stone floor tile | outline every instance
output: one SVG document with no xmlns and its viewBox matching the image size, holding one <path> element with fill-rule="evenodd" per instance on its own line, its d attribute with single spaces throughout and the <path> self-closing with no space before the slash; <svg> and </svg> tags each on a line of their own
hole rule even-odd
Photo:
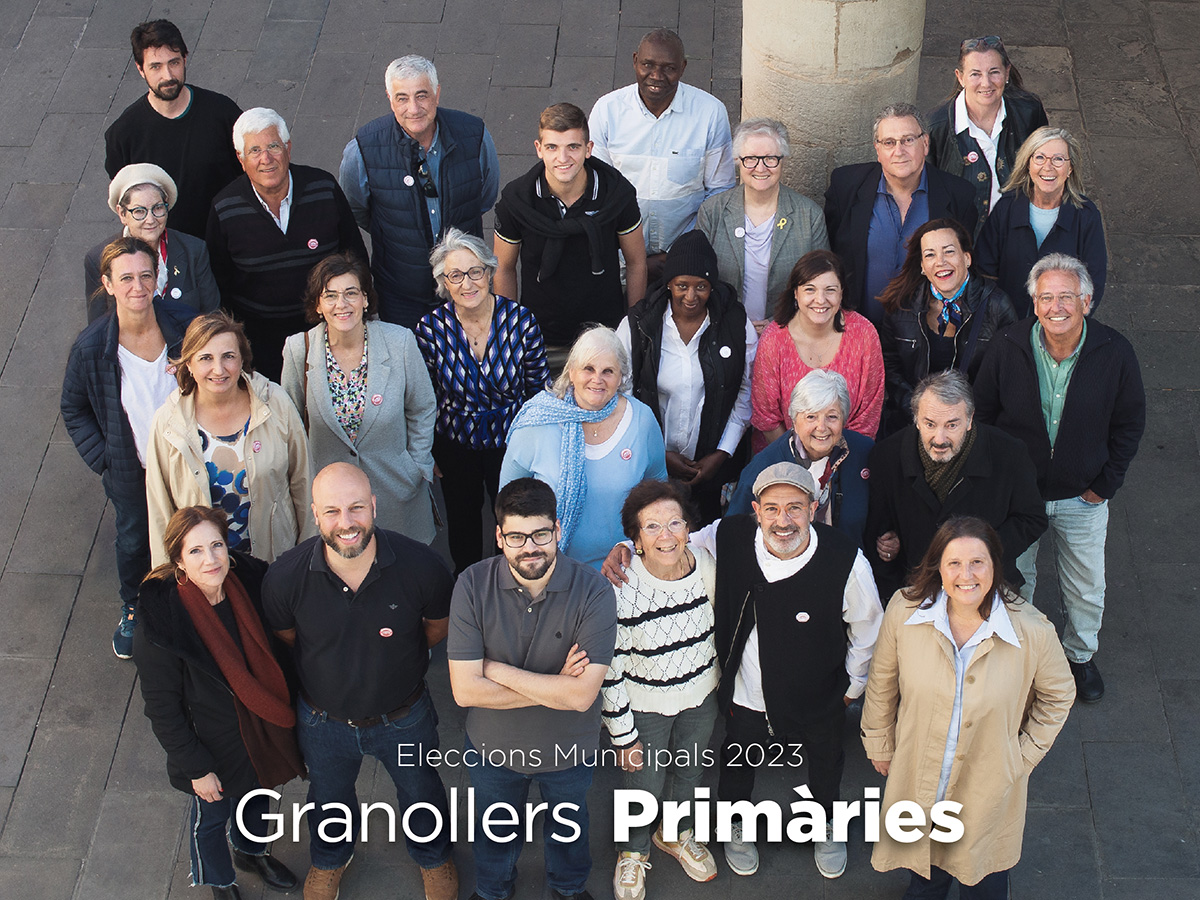
<svg viewBox="0 0 1200 900">
<path fill-rule="evenodd" d="M 64 365 L 77 333 L 83 326 L 83 322 L 77 317 L 80 312 L 78 300 L 47 299 L 44 291 L 36 295 L 29 305 L 29 314 L 22 324 L 6 364 L 7 375 L 0 377 L 6 383 L 12 383 L 15 375 L 19 375 L 25 384 L 61 388 Z M 64 328 L 45 328 L 46 322 L 63 322 Z"/>
<path fill-rule="evenodd" d="M 11 185 L 0 209 L 0 228 L 14 228 L 57 229 L 60 225 L 76 189 L 76 183 L 63 184 L 59 183 L 41 184 L 19 182 Z"/>
<path fill-rule="evenodd" d="M 1145 139 L 1109 137 L 1091 145 L 1096 168 L 1093 176 L 1096 187 L 1093 192 L 1102 198 L 1108 222 L 1121 222 L 1122 231 L 1173 234 L 1200 234 L 1200 177 L 1186 144 L 1180 138 Z M 1141 169 L 1147 165 L 1154 166 L 1158 173 L 1154 179 L 1142 178 Z M 1127 161 L 1135 157 L 1141 159 L 1142 165 L 1130 166 Z M 1172 215 L 1168 217 L 1161 214 L 1162 209 L 1172 209 Z"/>
<path fill-rule="evenodd" d="M 1089 805 L 1088 787 L 1082 752 L 1080 718 L 1072 712 L 1051 749 L 1035 769 L 1030 778 L 1028 801 L 1030 808 L 1074 809 L 1087 809 Z"/>
<path fill-rule="evenodd" d="M 550 93 L 557 102 L 571 102 L 581 107 L 588 114 L 596 100 L 613 89 L 612 78 L 612 57 L 572 57 L 560 55 L 556 59 Z"/>
<path fill-rule="evenodd" d="M 43 117 L 53 98 L 59 83 L 74 51 L 74 45 L 86 22 L 78 18 L 60 19 L 38 16 L 32 20 L 22 39 L 22 44 L 12 55 L 0 83 L 0 120 L 6 124 L 0 135 L 0 143 L 9 146 L 31 146 L 40 129 Z"/>
<path fill-rule="evenodd" d="M 1195 49 L 1195 42 L 1191 39 L 1194 33 L 1196 21 L 1194 8 L 1190 3 L 1174 2 L 1149 2 L 1147 6 L 1155 43 L 1160 50 Z"/>
<path fill-rule="evenodd" d="M 0 860 L 0 895 L 7 897 L 18 897 L 22 900 L 61 900 L 74 896 L 82 864 L 82 858 L 48 859 L 30 856 L 17 856 L 1 855 Z"/>
<path fill-rule="evenodd" d="M 131 59 L 130 48 L 130 31 L 135 23 L 147 20 L 148 5 L 145 0 L 98 0 L 92 8 L 87 27 L 79 42 L 80 49 L 114 49 L 124 51 L 126 59 Z M 184 41 L 189 41 L 195 36 L 184 32 Z"/>
<path fill-rule="evenodd" d="M 1131 290 L 1145 291 L 1147 285 L 1200 285 L 1200 236 L 1185 233 L 1149 234 L 1136 232 L 1114 218 L 1107 232 L 1110 259 L 1109 268 L 1110 288 L 1113 282 L 1129 286 Z"/>
<path fill-rule="evenodd" d="M 446 4 L 446 0 L 393 0 L 383 7 L 383 21 L 388 22 L 413 23 L 435 23 L 443 21 Z"/>
<path fill-rule="evenodd" d="M 155 794 L 183 799 L 171 785 L 168 779 L 166 754 L 154 735 L 149 720 L 144 714 L 140 687 L 135 686 L 127 708 L 107 784 L 107 793 L 140 794 Z"/>
<path fill-rule="evenodd" d="M 464 52 L 464 41 L 461 33 L 444 24 L 430 23 L 407 23 L 385 22 L 377 25 L 364 49 L 373 49 L 373 58 L 368 68 L 366 82 L 370 85 L 378 85 L 382 89 L 386 69 L 391 61 L 405 55 L 414 54 L 433 59 L 440 40 L 444 40 L 446 53 Z M 470 42 L 468 49 L 473 53 L 489 55 L 494 51 L 494 36 L 481 35 L 482 43 Z M 444 74 L 439 70 L 439 84 Z"/>
<path fill-rule="evenodd" d="M 318 50 L 314 57 L 300 97 L 298 115 L 307 116 L 345 117 L 353 114 L 359 107 L 372 60 L 371 54 L 365 50 L 360 53 L 341 52 L 333 53 Z"/>
<path fill-rule="evenodd" d="M 329 0 L 272 0 L 267 13 L 267 20 L 305 20 L 320 21 L 325 18 L 327 10 L 330 5 Z"/>
<path fill-rule="evenodd" d="M 68 724 L 54 725 L 42 723 L 38 728 L 0 840 L 0 858 L 11 855 L 77 859 L 84 858 L 91 843 L 117 738 L 117 727 L 113 724 L 86 727 Z"/>
<path fill-rule="evenodd" d="M 490 90 L 491 75 L 496 61 L 494 56 L 479 54 L 466 55 L 443 49 L 438 52 L 434 60 L 439 72 L 439 82 L 443 86 L 442 98 L 454 98 L 447 102 L 451 107 L 482 117 L 486 109 Z M 536 119 L 531 128 L 530 134 L 536 136 Z"/>
<path fill-rule="evenodd" d="M 1165 566 L 1158 570 L 1147 572 L 1139 576 L 1145 593 L 1156 591 L 1156 615 L 1146 623 L 1146 632 L 1150 640 L 1156 670 L 1160 678 L 1200 678 L 1200 664 L 1193 653 L 1188 651 L 1189 637 L 1194 637 L 1198 625 L 1197 601 L 1199 597 L 1195 583 L 1181 583 L 1176 580 L 1182 577 L 1195 578 L 1197 574 L 1195 565 L 1183 566 Z"/>
<path fill-rule="evenodd" d="M 562 11 L 562 0 L 502 0 L 498 18 L 499 23 L 540 24 L 558 24 Z"/>
<path fill-rule="evenodd" d="M 0 682 L 6 687 L 0 697 L 0 785 L 15 788 L 18 784 L 54 664 L 52 659 L 1 657 L 0 662 Z"/>
<path fill-rule="evenodd" d="M 0 832 L 2 832 L 7 815 L 15 789 L 11 787 L 0 787 Z M 0 867 L 2 867 L 2 862 L 0 862 Z"/>
<path fill-rule="evenodd" d="M 550 87 L 558 25 L 523 25 L 508 23 L 499 26 L 499 49 L 492 70 L 492 86 Z"/>
<path fill-rule="evenodd" d="M 616 50 L 619 16 L 619 3 L 614 0 L 602 0 L 598 3 L 587 0 L 562 0 L 562 20 L 556 52 L 559 59 L 565 56 L 604 56 L 611 62 Z"/>
<path fill-rule="evenodd" d="M 621 26 L 641 27 L 644 32 L 660 27 L 666 27 L 674 30 L 678 27 L 680 0 L 643 0 L 633 3 L 627 1 L 622 3 L 621 14 Z"/>
<path fill-rule="evenodd" d="M 263 28 L 265 15 L 271 0 L 214 0 L 206 18 L 198 41 L 191 52 L 221 50 L 239 50 L 256 51 Z"/>
<path fill-rule="evenodd" d="M 1062 8 L 1065 16 L 1071 23 L 1096 23 L 1110 26 L 1140 24 L 1146 24 L 1149 20 L 1146 3 L 1142 0 L 1062 0 Z"/>
<path fill-rule="evenodd" d="M 1143 879 L 1123 878 L 1106 878 L 1102 884 L 1102 900 L 1144 900 L 1149 897 L 1166 898 L 1173 900 L 1200 900 L 1200 880 L 1181 878 L 1147 878 Z"/>
<path fill-rule="evenodd" d="M 91 114 L 46 114 L 25 160 L 22 176 L 24 181 L 44 183 L 60 182 L 66 179 L 78 179 L 82 174 L 95 140 L 102 132 L 105 115 L 97 113 Z"/>
<path fill-rule="evenodd" d="M 1162 680 L 1163 699 L 1179 766 L 1182 786 L 1194 823 L 1200 807 L 1200 680 L 1176 678 L 1164 673 Z"/>
<path fill-rule="evenodd" d="M 1100 880 L 1094 829 L 1089 809 L 1030 809 L 1027 814 L 1021 861 L 1011 873 L 1011 895 L 1014 900 L 1030 900 L 1053 897 L 1057 900 L 1093 900 L 1098 896 Z"/>
<path fill-rule="evenodd" d="M 61 392 L 48 389 L 27 390 L 15 385 L 10 387 L 0 381 L 0 421 L 6 422 L 6 427 L 0 434 L 0 483 L 3 487 L 4 504 L 0 504 L 0 560 L 8 560 L 11 548 L 36 480 L 36 476 L 46 451 L 42 437 L 48 438 L 58 414 L 56 397 Z"/>
<path fill-rule="evenodd" d="M 0 47 L 10 49 L 18 46 L 29 24 L 39 0 L 13 0 L 0 6 Z"/>
<path fill-rule="evenodd" d="M 487 108 L 483 117 L 494 140 L 499 154 L 519 156 L 528 159 L 532 156 L 532 141 L 536 134 L 536 124 L 541 111 L 548 105 L 548 91 L 543 88 L 493 86 L 489 92 Z M 514 177 L 527 169 L 531 161 L 524 168 L 504 177 Z"/>
<path fill-rule="evenodd" d="M 931 110 L 946 99 L 954 82 L 954 72 L 956 61 L 955 56 L 935 55 L 930 52 L 935 48 L 929 48 L 922 56 L 920 63 L 920 74 L 917 97 L 914 103 L 923 111 Z"/>
<path fill-rule="evenodd" d="M 82 573 L 94 538 L 96 525 L 104 503 L 101 487 L 73 448 L 54 444 L 47 449 L 27 508 L 21 522 L 8 564 L 9 571 L 78 575 Z"/>
<path fill-rule="evenodd" d="M 1101 873 L 1107 878 L 1156 878 L 1164 873 L 1195 878 L 1200 872 L 1196 846 L 1190 839 L 1178 770 L 1171 747 L 1165 743 L 1122 743 L 1094 742 L 1084 744 L 1086 762 L 1101 863 Z M 1148 840 L 1147 835 L 1158 835 L 1160 840 Z"/>
<path fill-rule="evenodd" d="M 1131 25 L 1115 29 L 1106 24 L 1082 24 L 1072 26 L 1072 52 L 1079 80 L 1137 81 L 1159 82 L 1162 78 L 1162 70 L 1150 28 Z"/>
<path fill-rule="evenodd" d="M 347 142 L 354 137 L 355 130 L 353 120 L 349 117 L 297 116 L 294 121 L 297 134 L 303 136 L 301 140 L 294 139 L 293 147 L 304 155 L 297 157 L 305 163 L 325 170 L 337 177 L 343 152 Z"/>
<path fill-rule="evenodd" d="M 182 830 L 178 812 L 184 798 L 178 793 L 109 791 L 105 793 L 99 812 L 94 839 L 80 877 L 79 896 L 103 900 L 123 900 L 130 897 L 157 897 L 166 895 L 174 870 L 174 861 Z"/>
<path fill-rule="evenodd" d="M 61 648 L 62 640 L 79 588 L 80 579 L 73 576 L 25 574 L 7 571 L 0 579 L 0 618 L 7 622 L 19 623 L 19 627 L 8 628 L 0 636 L 0 657 L 54 660 Z"/>
<path fill-rule="evenodd" d="M 494 54 L 507 51 L 500 42 L 500 30 L 494 13 L 482 24 L 478 4 L 473 0 L 446 0 L 441 20 L 438 46 L 445 52 L 459 54 Z"/>
<path fill-rule="evenodd" d="M 1026 89 L 1038 94 L 1047 109 L 1078 109 L 1080 103 L 1072 70 L 1070 53 L 1065 46 L 1021 46 L 1012 50 L 1013 65 L 1018 65 L 1025 80 Z M 1027 12 L 1030 8 L 1021 8 Z"/>
<path fill-rule="evenodd" d="M 127 34 L 125 46 L 118 48 L 76 49 L 47 110 L 52 113 L 93 113 L 107 111 L 125 74 L 126 66 L 133 68 Z"/>
<path fill-rule="evenodd" d="M 1139 82 L 1127 82 L 1084 80 L 1080 85 L 1080 94 L 1088 111 L 1087 122 L 1088 132 L 1098 142 L 1104 142 L 1102 136 L 1112 135 L 1136 138 L 1173 136 L 1179 129 L 1179 117 L 1171 98 L 1164 85 Z"/>
<path fill-rule="evenodd" d="M 263 27 L 258 48 L 254 54 L 247 75 L 248 80 L 256 82 L 267 82 L 281 79 L 302 82 L 307 76 L 321 26 L 320 22 L 302 21 L 268 20 Z"/>
<path fill-rule="evenodd" d="M 1122 331 L 1133 329 L 1145 332 L 1181 332 L 1200 332 L 1200 287 L 1193 285 L 1155 285 L 1149 291 L 1145 285 L 1137 286 L 1110 283 L 1106 291 L 1101 313 L 1108 315 L 1110 302 L 1121 314 L 1119 323 L 1114 319 L 1112 325 Z"/>
<path fill-rule="evenodd" d="M 244 109 L 255 107 L 265 107 L 277 111 L 294 132 L 294 122 L 304 86 L 304 82 L 284 79 L 268 82 L 243 82 L 232 97 Z M 293 147 L 293 160 L 301 164 L 311 164 L 310 160 L 295 157 L 295 135 L 292 135 Z"/>
</svg>

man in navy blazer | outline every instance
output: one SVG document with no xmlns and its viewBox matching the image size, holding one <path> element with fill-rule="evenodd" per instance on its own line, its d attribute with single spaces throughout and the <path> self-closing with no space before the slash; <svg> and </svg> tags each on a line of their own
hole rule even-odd
<svg viewBox="0 0 1200 900">
<path fill-rule="evenodd" d="M 965 180 L 924 164 L 930 143 L 920 112 L 911 104 L 899 103 L 886 106 L 876 119 L 873 130 L 877 161 L 839 167 L 832 172 L 824 209 L 831 249 L 841 257 L 848 270 L 844 303 L 878 325 L 884 314 L 877 297 L 900 269 L 905 257 L 907 240 L 918 227 L 935 218 L 949 217 L 959 221 L 970 234 L 974 234 L 977 218 L 973 186 Z"/>
</svg>

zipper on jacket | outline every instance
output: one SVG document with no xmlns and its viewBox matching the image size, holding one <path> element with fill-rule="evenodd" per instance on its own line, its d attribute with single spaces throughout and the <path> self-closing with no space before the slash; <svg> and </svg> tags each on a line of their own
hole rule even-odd
<svg viewBox="0 0 1200 900">
<path fill-rule="evenodd" d="M 746 607 L 750 599 L 750 591 L 748 590 L 742 603 L 729 653 L 722 664 L 722 668 L 723 672 L 727 671 L 729 661 L 732 656 L 733 650 L 733 645 L 737 640 L 737 636 L 740 632 L 740 628 L 743 620 Z M 766 723 L 769 736 L 774 737 L 775 733 L 768 714 L 764 710 L 764 718 Z"/>
</svg>

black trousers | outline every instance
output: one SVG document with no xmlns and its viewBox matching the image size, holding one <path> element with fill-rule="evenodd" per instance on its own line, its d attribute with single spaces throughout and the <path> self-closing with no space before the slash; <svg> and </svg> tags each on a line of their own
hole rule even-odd
<svg viewBox="0 0 1200 900">
<path fill-rule="evenodd" d="M 474 449 L 439 435 L 434 435 L 433 456 L 442 474 L 441 486 L 447 511 L 447 537 L 456 575 L 485 556 L 493 554 L 497 550 L 494 539 L 486 542 L 482 538 L 483 519 L 482 510 L 485 492 L 493 503 L 499 488 L 499 475 L 505 448 Z"/>
<path fill-rule="evenodd" d="M 732 704 L 726 714 L 726 737 L 722 749 L 718 785 L 718 798 L 723 801 L 751 800 L 758 765 L 748 763 L 770 763 L 787 766 L 800 754 L 808 767 L 808 785 L 814 799 L 823 806 L 829 818 L 832 814 L 832 804 L 840 798 L 840 784 L 844 767 L 843 737 L 846 717 L 844 709 L 825 719 L 805 725 L 801 731 L 769 734 L 765 714 Z"/>
</svg>

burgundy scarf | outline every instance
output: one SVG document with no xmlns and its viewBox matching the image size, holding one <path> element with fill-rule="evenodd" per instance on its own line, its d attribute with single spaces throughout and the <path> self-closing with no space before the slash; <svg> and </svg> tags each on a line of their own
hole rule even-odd
<svg viewBox="0 0 1200 900">
<path fill-rule="evenodd" d="M 231 571 L 224 581 L 224 590 L 233 612 L 242 646 L 240 650 L 200 588 L 188 580 L 177 586 L 181 601 L 200 637 L 233 691 L 242 739 L 261 786 L 270 788 L 282 785 L 297 775 L 304 777 L 306 772 L 295 738 L 294 728 L 296 721 L 284 675 L 273 655 L 264 628 L 240 580 Z"/>
</svg>

